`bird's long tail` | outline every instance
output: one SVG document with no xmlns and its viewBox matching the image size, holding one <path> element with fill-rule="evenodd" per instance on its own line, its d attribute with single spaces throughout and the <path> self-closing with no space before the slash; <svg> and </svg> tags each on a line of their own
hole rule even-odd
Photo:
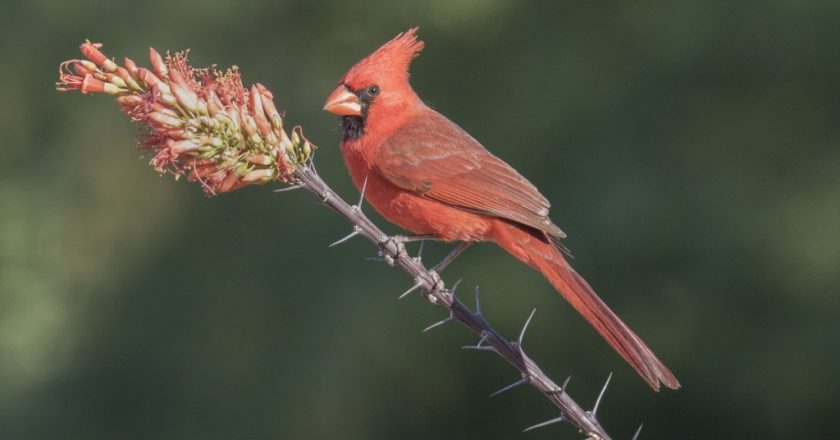
<svg viewBox="0 0 840 440">
<path fill-rule="evenodd" d="M 628 326 L 624 324 L 596 294 L 587 282 L 569 265 L 556 245 L 547 238 L 543 238 L 541 232 L 525 229 L 520 226 L 498 221 L 490 238 L 515 257 L 543 274 L 553 286 L 608 342 L 638 373 L 653 389 L 658 391 L 661 384 L 672 389 L 680 388 L 680 384 L 670 371 Z"/>
</svg>

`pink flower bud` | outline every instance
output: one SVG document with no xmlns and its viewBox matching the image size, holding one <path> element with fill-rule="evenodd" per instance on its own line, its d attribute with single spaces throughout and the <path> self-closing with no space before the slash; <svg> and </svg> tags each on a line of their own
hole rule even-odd
<svg viewBox="0 0 840 440">
<path fill-rule="evenodd" d="M 274 177 L 273 170 L 269 169 L 257 169 L 259 170 L 254 170 L 245 175 L 241 180 L 244 182 L 250 183 L 265 180 L 269 180 Z"/>
<path fill-rule="evenodd" d="M 255 123 L 261 135 L 266 138 L 271 131 L 271 126 L 265 114 L 260 92 L 256 86 L 252 86 L 250 93 L 252 112 L 254 116 Z"/>
<path fill-rule="evenodd" d="M 138 69 L 139 78 L 145 83 L 149 86 L 155 86 L 163 83 L 159 78 L 146 68 L 142 67 Z"/>
<path fill-rule="evenodd" d="M 159 78 L 149 70 L 141 67 L 139 70 L 139 75 L 142 81 L 150 87 L 155 88 L 163 95 L 171 95 L 171 90 L 168 85 Z M 174 97 L 170 96 L 169 97 L 161 96 L 165 101 L 170 104 L 175 104 Z"/>
<path fill-rule="evenodd" d="M 79 76 L 83 77 L 87 75 L 94 75 L 96 66 L 94 64 L 94 69 L 89 69 L 85 64 L 80 61 L 72 63 L 72 68 Z"/>
<path fill-rule="evenodd" d="M 112 73 L 107 73 L 105 76 L 107 82 L 119 87 L 127 87 L 127 85 L 124 80 L 117 75 Z"/>
<path fill-rule="evenodd" d="M 98 43 L 92 43 L 86 42 L 80 46 L 82 54 L 104 70 L 108 72 L 112 72 L 117 67 L 115 63 L 104 55 L 99 49 L 102 45 Z"/>
<path fill-rule="evenodd" d="M 143 89 L 139 85 L 134 79 L 131 74 L 127 69 L 122 67 L 118 67 L 115 71 L 116 75 L 118 75 L 127 85 L 127 86 L 136 91 L 140 91 Z"/>
<path fill-rule="evenodd" d="M 254 164 L 267 166 L 272 164 L 274 162 L 270 156 L 263 154 L 257 154 L 252 156 L 248 160 L 249 162 Z"/>
<path fill-rule="evenodd" d="M 231 173 L 226 176 L 222 182 L 218 185 L 217 190 L 220 193 L 228 192 L 238 188 L 243 185 L 238 179 L 238 175 Z"/>
<path fill-rule="evenodd" d="M 242 129 L 247 135 L 249 139 L 259 138 L 257 130 L 257 126 L 253 117 L 244 112 L 241 114 L 242 122 Z"/>
<path fill-rule="evenodd" d="M 173 153 L 178 154 L 184 153 L 196 150 L 199 148 L 199 145 L 194 142 L 190 140 L 177 140 L 169 139 L 167 142 L 168 147 L 172 150 Z"/>
<path fill-rule="evenodd" d="M 150 48 L 149 53 L 151 63 L 155 73 L 162 79 L 168 79 L 168 70 L 161 56 L 154 48 Z"/>
<path fill-rule="evenodd" d="M 276 130 L 282 130 L 283 126 L 282 122 L 282 118 L 275 106 L 272 93 L 266 89 L 263 85 L 258 83 L 256 85 L 262 96 L 262 102 L 265 113 Z"/>
<path fill-rule="evenodd" d="M 191 89 L 182 76 L 177 70 L 173 70 L 170 74 L 171 80 L 171 89 L 173 94 L 180 105 L 190 112 L 198 112 L 198 97 Z"/>
<path fill-rule="evenodd" d="M 140 78 L 138 74 L 138 68 L 135 62 L 129 58 L 127 56 L 124 60 L 124 67 L 135 80 L 139 80 Z"/>
<path fill-rule="evenodd" d="M 223 110 L 224 106 L 217 95 L 214 90 L 210 90 L 207 94 L 207 103 L 209 112 L 211 116 L 215 116 L 215 115 Z"/>
<path fill-rule="evenodd" d="M 239 110 L 236 105 L 232 105 L 226 108 L 225 113 L 229 114 L 231 122 L 238 131 L 242 125 L 242 119 Z"/>
<path fill-rule="evenodd" d="M 208 164 L 199 165 L 195 167 L 190 175 L 191 178 L 198 178 L 198 179 L 206 177 L 217 172 L 216 165 L 212 163 Z"/>
<path fill-rule="evenodd" d="M 260 83 L 256 83 L 255 85 L 263 96 L 271 100 L 273 100 L 273 96 L 272 92 L 265 87 L 265 86 Z"/>
<path fill-rule="evenodd" d="M 159 127 L 166 129 L 171 128 L 178 128 L 182 126 L 184 122 L 183 120 L 164 113 L 156 111 L 149 114 L 149 122 L 153 125 L 155 125 L 156 130 Z"/>
<path fill-rule="evenodd" d="M 119 96 L 116 100 L 122 111 L 130 115 L 134 115 L 136 107 L 143 103 L 143 99 L 137 95 L 126 95 L 122 96 Z"/>
<path fill-rule="evenodd" d="M 171 116 L 176 118 L 180 118 L 179 117 L 178 113 L 166 105 L 165 105 L 160 102 L 154 102 L 150 104 L 151 111 L 157 112 Z"/>
<path fill-rule="evenodd" d="M 80 87 L 81 92 L 85 94 L 90 93 L 101 93 L 105 91 L 105 83 L 102 81 L 95 78 L 91 75 L 86 75 L 83 80 Z"/>
</svg>

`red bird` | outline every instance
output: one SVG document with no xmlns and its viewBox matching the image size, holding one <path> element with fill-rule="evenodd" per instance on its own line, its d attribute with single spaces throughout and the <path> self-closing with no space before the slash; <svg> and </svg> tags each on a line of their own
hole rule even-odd
<svg viewBox="0 0 840 440">
<path fill-rule="evenodd" d="M 342 116 L 343 139 L 341 150 L 355 185 L 364 191 L 365 199 L 386 219 L 416 234 L 433 236 L 441 240 L 467 242 L 492 241 L 519 260 L 543 274 L 553 286 L 656 391 L 662 385 L 673 389 L 680 388 L 677 379 L 632 330 L 625 325 L 595 293 L 586 281 L 568 264 L 560 250 L 558 241 L 567 235 L 548 218 L 550 204 L 531 183 L 506 163 L 492 154 L 460 127 L 424 104 L 409 84 L 409 65 L 424 47 L 413 28 L 397 36 L 351 68 L 328 98 L 324 110 Z"/>
</svg>

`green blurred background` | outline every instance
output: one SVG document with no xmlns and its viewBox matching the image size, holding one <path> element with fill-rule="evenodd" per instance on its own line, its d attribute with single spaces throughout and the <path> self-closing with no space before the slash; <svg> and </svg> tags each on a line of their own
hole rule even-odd
<svg viewBox="0 0 840 440">
<path fill-rule="evenodd" d="M 615 438 L 629 438 L 640 422 L 646 423 L 642 438 L 838 438 L 835 414 L 840 405 L 840 296 L 840 3 L 836 1 L 706 2 L 534 2 L 459 0 L 416 2 L 161 1 L 123 2 L 37 0 L 6 5 L 1 19 L 0 194 L 0 439 L 272 439 L 580 438 L 567 424 L 522 435 L 521 428 L 556 415 L 548 401 L 525 387 L 490 400 L 486 395 L 516 379 L 515 371 L 493 355 L 459 350 L 476 339 L 455 325 L 421 335 L 419 330 L 444 314 L 415 296 L 398 303 L 395 297 L 411 283 L 403 273 L 366 260 L 375 250 L 360 240 L 330 250 L 325 246 L 350 230 L 343 220 L 300 193 L 272 194 L 272 187 L 256 187 L 210 199 L 195 186 L 157 177 L 133 146 L 137 132 L 107 97 L 55 93 L 57 63 L 78 56 L 78 44 L 86 38 L 105 43 L 106 54 L 146 61 L 147 48 L 192 50 L 194 64 L 240 65 L 247 82 L 262 81 L 320 148 L 317 163 L 326 180 L 349 199 L 356 197 L 337 150 L 340 134 L 336 118 L 320 111 L 325 97 L 348 67 L 397 33 L 417 24 L 428 47 L 412 68 L 417 93 L 530 178 L 554 204 L 553 217 L 568 233 L 577 268 L 677 374 L 684 387 L 678 392 L 653 393 L 539 277 L 490 244 L 473 248 L 445 273 L 449 281 L 464 277 L 464 293 L 480 284 L 489 320 L 514 336 L 533 306 L 538 310 L 525 344 L 546 371 L 558 380 L 572 374 L 571 394 L 589 405 L 609 372 L 617 374 L 601 408 L 601 420 Z M 442 255 L 447 248 L 433 244 L 432 255 Z"/>
</svg>

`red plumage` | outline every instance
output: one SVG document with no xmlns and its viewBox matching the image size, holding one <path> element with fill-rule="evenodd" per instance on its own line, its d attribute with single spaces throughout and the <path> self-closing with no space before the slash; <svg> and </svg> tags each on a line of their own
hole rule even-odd
<svg viewBox="0 0 840 440">
<path fill-rule="evenodd" d="M 351 68 L 328 99 L 325 110 L 342 115 L 346 134 L 340 148 L 355 185 L 360 189 L 367 179 L 366 200 L 388 220 L 416 234 L 430 234 L 447 241 L 493 241 L 524 263 L 542 273 L 556 289 L 654 389 L 659 390 L 660 383 L 669 388 L 679 388 L 679 382 L 653 353 L 608 307 L 566 261 L 555 243 L 566 235 L 548 218 L 550 204 L 531 183 L 506 163 L 493 155 L 461 128 L 424 104 L 408 83 L 408 67 L 425 45 L 416 38 L 416 28 L 399 35 Z"/>
</svg>

